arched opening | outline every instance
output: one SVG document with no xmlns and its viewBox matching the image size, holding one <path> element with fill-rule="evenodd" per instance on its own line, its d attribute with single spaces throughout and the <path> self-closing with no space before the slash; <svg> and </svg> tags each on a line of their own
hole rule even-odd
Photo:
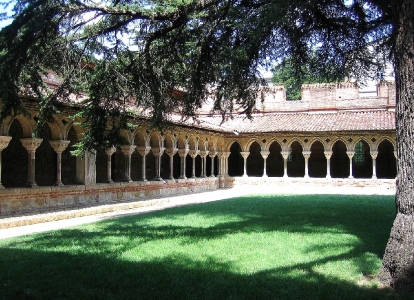
<svg viewBox="0 0 414 300">
<path fill-rule="evenodd" d="M 278 142 L 274 142 L 270 145 L 269 150 L 269 156 L 268 156 L 266 165 L 267 167 L 267 173 L 269 177 L 283 177 L 284 173 L 284 162 L 283 157 L 281 153 L 282 150 L 280 145 Z"/>
<path fill-rule="evenodd" d="M 170 176 L 170 158 L 167 153 L 164 152 L 162 156 L 161 157 L 160 175 L 160 177 L 164 179 L 168 179 Z"/>
<path fill-rule="evenodd" d="M 42 135 L 39 137 L 43 139 L 40 145 L 36 150 L 35 171 L 35 180 L 38 186 L 51 186 L 56 184 L 57 160 L 56 153 L 52 147 L 49 142 L 52 138 L 51 131 L 47 123 L 44 123 L 42 127 Z"/>
<path fill-rule="evenodd" d="M 112 175 L 112 180 L 115 182 L 120 182 L 125 181 L 125 157 L 123 153 L 119 147 L 117 147 L 116 151 L 113 153 L 112 158 L 111 166 L 112 170 L 111 169 Z"/>
<path fill-rule="evenodd" d="M 179 178 L 181 174 L 180 157 L 178 153 L 178 151 L 173 157 L 173 177 L 177 179 L 178 178 Z"/>
<path fill-rule="evenodd" d="M 289 177 L 304 177 L 305 173 L 305 161 L 304 157 L 302 153 L 303 149 L 301 144 L 297 141 L 296 141 L 291 144 L 289 151 L 289 155 L 287 161 L 287 173 Z"/>
<path fill-rule="evenodd" d="M 101 148 L 99 148 L 96 152 L 96 182 L 99 183 L 106 183 L 107 181 L 107 173 L 108 161 L 108 157 L 105 151 Z"/>
<path fill-rule="evenodd" d="M 135 150 L 131 156 L 131 177 L 132 181 L 140 181 L 142 178 L 142 156 L 136 151 Z"/>
<path fill-rule="evenodd" d="M 324 148 L 323 144 L 319 141 L 315 141 L 310 148 L 311 154 L 308 161 L 308 173 L 310 177 L 319 178 L 324 178 L 326 177 L 327 167 L 327 162 L 326 158 L 324 154 Z"/>
<path fill-rule="evenodd" d="M 240 155 L 241 149 L 241 145 L 237 142 L 235 142 L 231 145 L 230 150 L 230 155 L 228 159 L 228 175 L 231 176 L 242 176 L 244 172 L 244 160 L 241 154 Z"/>
<path fill-rule="evenodd" d="M 201 175 L 202 169 L 201 165 L 202 167 L 202 158 L 198 154 L 195 158 L 195 175 L 196 177 L 200 177 Z"/>
<path fill-rule="evenodd" d="M 341 141 L 336 141 L 332 148 L 332 154 L 330 162 L 331 170 L 331 177 L 334 178 L 347 178 L 349 175 L 349 158 L 346 152 L 347 150 L 346 145 Z"/>
<path fill-rule="evenodd" d="M 367 142 L 362 140 L 355 144 L 353 160 L 352 162 L 353 164 L 352 171 L 353 169 L 353 177 L 358 178 L 372 178 L 372 158 L 370 154 L 370 148 Z"/>
<path fill-rule="evenodd" d="M 376 168 L 377 178 L 390 179 L 395 178 L 397 173 L 396 160 L 394 153 L 394 148 L 391 142 L 387 140 L 383 140 L 378 146 L 378 153 L 376 161 Z"/>
<path fill-rule="evenodd" d="M 77 135 L 75 130 L 72 125 L 68 132 L 68 139 L 70 142 L 66 149 L 62 153 L 62 160 L 61 165 L 62 173 L 61 175 L 62 179 L 62 183 L 66 185 L 72 184 L 76 184 L 76 156 L 72 155 L 71 151 L 75 150 L 74 145 L 78 142 Z"/>
<path fill-rule="evenodd" d="M 246 171 L 248 176 L 257 177 L 263 176 L 264 162 L 264 160 L 260 152 L 261 152 L 261 148 L 258 142 L 253 142 L 250 147 L 250 153 L 248 157 L 247 156 L 246 167 Z"/>
<path fill-rule="evenodd" d="M 20 123 L 17 119 L 14 119 L 9 129 L 9 134 L 12 138 L 9 143 L 9 144 L 2 152 L 2 183 L 6 188 L 21 187 L 25 186 L 27 182 L 28 155 L 27 151 L 23 146 L 20 140 L 23 136 L 23 129 Z"/>
</svg>

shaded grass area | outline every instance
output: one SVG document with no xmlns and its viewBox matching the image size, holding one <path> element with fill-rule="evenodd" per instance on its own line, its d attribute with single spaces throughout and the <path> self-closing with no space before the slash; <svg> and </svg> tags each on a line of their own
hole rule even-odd
<svg viewBox="0 0 414 300">
<path fill-rule="evenodd" d="M 0 299 L 400 299 L 391 290 L 378 288 L 375 282 L 360 284 L 378 271 L 395 213 L 394 196 L 292 195 L 260 195 L 235 198 L 216 202 L 173 208 L 146 214 L 108 220 L 63 230 L 0 241 Z"/>
</svg>

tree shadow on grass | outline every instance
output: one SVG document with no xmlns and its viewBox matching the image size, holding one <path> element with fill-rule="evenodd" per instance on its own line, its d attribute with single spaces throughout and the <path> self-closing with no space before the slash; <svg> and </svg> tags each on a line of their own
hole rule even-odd
<svg viewBox="0 0 414 300">
<path fill-rule="evenodd" d="M 373 268 L 373 256 L 382 257 L 393 218 L 393 201 L 392 197 L 368 196 L 299 195 L 293 196 L 245 197 L 210 203 L 174 208 L 141 215 L 103 221 L 91 227 L 80 227 L 21 238 L 1 249 L 0 268 L 0 299 L 60 299 L 252 299 L 391 299 L 397 297 L 389 291 L 360 287 L 335 277 L 330 278 L 315 271 L 315 266 L 351 258 L 361 272 Z M 336 255 L 330 255 L 308 262 L 273 268 L 248 275 L 234 273 L 232 264 L 213 256 L 200 262 L 179 253 L 143 261 L 125 261 L 119 259 L 122 253 L 147 242 L 179 238 L 181 245 L 214 240 L 236 233 L 268 233 L 280 231 L 295 234 L 319 233 L 356 235 L 359 241 L 353 245 L 337 244 L 328 247 L 349 247 L 349 250 Z M 306 251 L 313 252 L 318 251 L 323 252 L 326 245 L 311 245 Z M 59 252 L 62 245 L 72 245 L 72 254 Z M 201 224 L 186 222 L 187 218 L 196 216 Z M 29 251 L 25 245 L 32 245 Z"/>
<path fill-rule="evenodd" d="M 396 295 L 387 290 L 360 287 L 341 280 L 324 277 L 312 271 L 312 266 L 320 262 L 315 262 L 284 268 L 267 270 L 250 275 L 235 274 L 230 271 L 231 267 L 228 263 L 219 262 L 212 258 L 203 262 L 175 256 L 153 261 L 139 262 L 122 261 L 95 255 L 74 255 L 58 252 L 39 252 L 31 250 L 11 249 L 2 249 L 0 284 L 0 299 L 397 299 Z M 292 269 L 302 268 L 303 272 L 300 276 L 288 273 Z M 13 263 L 5 263 L 5 257 L 12 258 Z"/>
</svg>

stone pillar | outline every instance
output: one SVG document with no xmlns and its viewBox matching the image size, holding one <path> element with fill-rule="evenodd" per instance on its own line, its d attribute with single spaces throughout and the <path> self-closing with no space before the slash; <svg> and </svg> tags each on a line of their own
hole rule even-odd
<svg viewBox="0 0 414 300">
<path fill-rule="evenodd" d="M 305 159 L 305 173 L 304 178 L 309 178 L 308 165 L 308 161 L 311 154 L 311 151 L 303 151 L 302 153 Z"/>
<path fill-rule="evenodd" d="M 136 146 L 134 145 L 123 145 L 119 148 L 121 148 L 121 150 L 125 156 L 125 180 L 128 182 L 132 182 L 131 175 L 130 177 L 131 171 L 131 156 L 135 150 Z"/>
<path fill-rule="evenodd" d="M 250 154 L 250 152 L 240 152 L 240 153 L 242 156 L 244 160 L 244 172 L 242 177 L 248 177 L 246 168 L 247 158 Z"/>
<path fill-rule="evenodd" d="M 30 187 L 36 187 L 37 185 L 35 181 L 35 152 L 36 150 L 40 145 L 43 140 L 44 139 L 32 138 L 23 138 L 19 140 L 21 140 L 22 144 L 26 149 L 28 152 L 28 180 L 27 185 Z"/>
<path fill-rule="evenodd" d="M 378 151 L 371 151 L 370 154 L 372 158 L 372 165 L 373 169 L 372 174 L 372 179 L 377 179 L 376 170 L 376 160 L 378 153 Z"/>
<path fill-rule="evenodd" d="M 190 149 L 189 154 L 192 158 L 192 177 L 190 178 L 196 178 L 195 173 L 195 159 L 198 154 L 199 154 L 199 150 L 191 150 Z"/>
<path fill-rule="evenodd" d="M 261 151 L 261 154 L 264 160 L 264 168 L 262 177 L 268 177 L 267 173 L 266 166 L 267 159 L 270 153 L 270 151 Z"/>
<path fill-rule="evenodd" d="M 287 160 L 289 156 L 289 151 L 281 151 L 281 154 L 284 160 L 284 173 L 283 177 L 286 178 L 288 177 L 287 170 Z"/>
<path fill-rule="evenodd" d="M 326 178 L 329 179 L 331 178 L 330 169 L 330 160 L 332 155 L 332 151 L 324 151 L 324 154 L 327 160 L 327 173 Z"/>
<path fill-rule="evenodd" d="M 352 174 L 352 169 L 353 171 L 352 164 L 352 159 L 355 153 L 354 151 L 347 151 L 346 153 L 348 156 L 350 160 L 350 164 L 349 169 L 350 174 L 348 178 L 352 179 L 353 178 L 354 178 Z"/>
<path fill-rule="evenodd" d="M 138 152 L 142 157 L 142 181 L 147 181 L 146 176 L 146 156 L 149 152 L 151 148 L 147 146 L 138 146 L 136 149 Z"/>
<path fill-rule="evenodd" d="M 151 151 L 152 151 L 154 156 L 155 156 L 155 162 L 156 174 L 154 180 L 157 181 L 163 181 L 163 180 L 160 175 L 161 163 L 161 156 L 163 155 L 165 148 L 163 147 L 159 147 L 161 148 L 152 148 Z"/>
<path fill-rule="evenodd" d="M 168 148 L 164 151 L 166 152 L 170 159 L 170 175 L 169 179 L 174 179 L 173 174 L 173 158 L 176 153 L 177 153 L 178 149 L 176 148 Z"/>
<path fill-rule="evenodd" d="M 70 141 L 62 140 L 51 140 L 49 142 L 52 147 L 57 154 L 57 170 L 56 179 L 57 177 L 56 184 L 58 186 L 63 186 L 63 184 L 61 180 L 61 155 L 62 153 L 67 147 L 70 143 Z"/>
<path fill-rule="evenodd" d="M 231 153 L 232 152 L 223 152 L 223 176 L 228 176 L 228 159 Z"/>
<path fill-rule="evenodd" d="M 397 151 L 394 150 L 393 152 L 396 159 L 397 171 L 396 179 L 397 179 L 398 171 L 398 158 Z"/>
<path fill-rule="evenodd" d="M 189 149 L 179 149 L 178 151 L 180 158 L 180 175 L 179 179 L 187 179 L 186 174 L 186 157 L 189 151 Z"/>
<path fill-rule="evenodd" d="M 1 178 L 2 162 L 2 151 L 7 147 L 9 143 L 12 138 L 11 136 L 0 136 L 0 188 L 4 188 L 4 187 L 1 182 Z"/>
<path fill-rule="evenodd" d="M 217 152 L 218 160 L 218 177 L 222 177 L 223 175 L 223 158 L 224 156 L 222 151 L 218 151 L 220 152 Z"/>
<path fill-rule="evenodd" d="M 214 172 L 214 159 L 217 154 L 218 153 L 214 151 L 210 151 L 209 154 L 210 159 L 211 157 L 211 173 L 210 177 L 214 178 L 215 177 Z"/>
<path fill-rule="evenodd" d="M 113 146 L 113 147 L 106 149 L 105 151 L 107 155 L 107 183 L 113 183 L 111 171 L 111 158 L 114 152 L 115 154 L 116 150 L 116 147 Z"/>
<path fill-rule="evenodd" d="M 200 151 L 199 154 L 202 160 L 202 167 L 201 176 L 199 177 L 204 178 L 208 177 L 206 175 L 206 164 L 207 156 L 209 152 L 210 151 Z"/>
</svg>

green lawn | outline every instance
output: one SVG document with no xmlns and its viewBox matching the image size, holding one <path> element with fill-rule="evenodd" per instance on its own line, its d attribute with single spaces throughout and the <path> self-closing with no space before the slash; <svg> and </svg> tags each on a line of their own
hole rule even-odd
<svg viewBox="0 0 414 300">
<path fill-rule="evenodd" d="M 395 208 L 393 196 L 291 195 L 260 195 L 242 197 L 210 203 L 180 207 L 139 215 L 109 220 L 73 228 L 0 241 L 0 299 L 398 299 L 397 295 L 386 289 L 379 289 L 374 282 L 363 284 L 369 277 L 378 271 L 394 216 Z"/>
</svg>

